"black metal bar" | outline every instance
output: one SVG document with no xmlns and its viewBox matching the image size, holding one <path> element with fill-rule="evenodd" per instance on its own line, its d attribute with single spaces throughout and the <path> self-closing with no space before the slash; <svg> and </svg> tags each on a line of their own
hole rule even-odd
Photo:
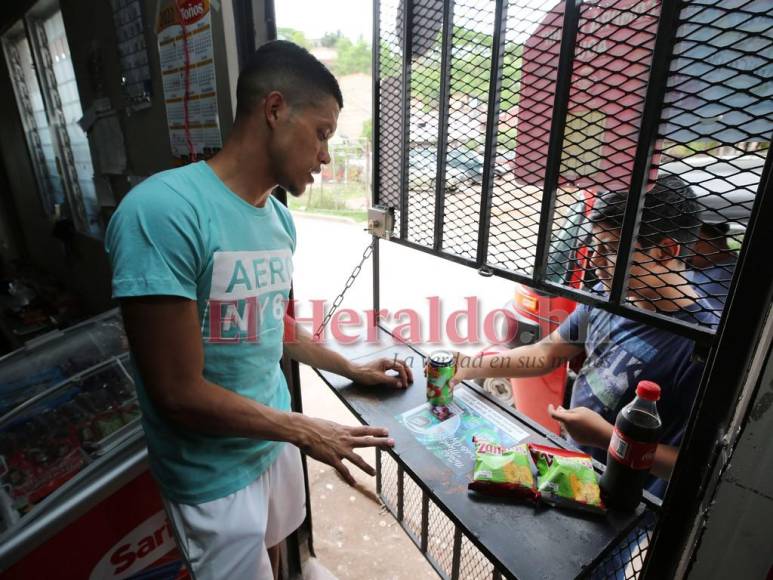
<svg viewBox="0 0 773 580">
<path fill-rule="evenodd" d="M 428 549 L 429 507 L 429 499 L 426 493 L 422 489 L 422 504 L 421 527 L 420 549 L 422 553 L 426 553 Z"/>
<path fill-rule="evenodd" d="M 382 492 L 382 453 L 380 449 L 376 447 L 376 491 L 379 496 Z"/>
<path fill-rule="evenodd" d="M 553 222 L 556 194 L 558 186 L 569 97 L 570 93 L 574 53 L 579 22 L 579 0 L 567 0 L 565 3 L 558 71 L 551 123 L 551 129 L 549 141 L 538 237 L 534 266 L 534 279 L 541 282 L 545 279 Z"/>
<path fill-rule="evenodd" d="M 440 87 L 438 109 L 438 135 L 435 192 L 434 236 L 433 247 L 437 252 L 442 248 L 445 204 L 446 163 L 448 140 L 449 106 L 451 67 L 451 56 L 453 29 L 453 16 L 454 0 L 446 0 L 443 5 L 443 24 L 442 33 Z"/>
<path fill-rule="evenodd" d="M 254 21 L 254 17 L 252 7 L 252 0 L 233 0 L 233 12 L 235 31 L 237 51 L 239 70 L 243 69 L 247 60 L 256 50 Z"/>
<path fill-rule="evenodd" d="M 372 281 L 372 292 L 374 319 L 374 324 L 377 325 L 379 316 L 378 315 L 380 308 L 380 239 L 374 236 L 373 241 L 372 262 L 373 260 Z"/>
<path fill-rule="evenodd" d="M 461 554 L 462 534 L 459 527 L 455 525 L 454 534 L 452 558 L 451 580 L 458 580 L 460 576 Z"/>
<path fill-rule="evenodd" d="M 433 248 L 427 247 L 408 240 L 393 238 L 391 241 L 396 243 L 434 256 L 443 258 L 466 266 L 475 267 L 475 262 L 467 258 L 435 251 Z"/>
<path fill-rule="evenodd" d="M 476 262 L 477 267 L 483 266 L 486 261 L 488 249 L 490 225 L 490 216 L 493 188 L 494 166 L 496 161 L 497 133 L 501 95 L 502 71 L 502 64 L 505 48 L 505 36 L 503 32 L 507 17 L 507 0 L 497 0 L 496 4 L 489 87 L 489 95 L 486 126 L 486 140 L 484 148 L 484 159 L 479 220 L 478 243 Z"/>
<path fill-rule="evenodd" d="M 403 113 L 402 117 L 403 129 L 400 205 L 400 223 L 399 230 L 401 239 L 407 239 L 408 217 L 408 181 L 410 134 L 410 90 L 412 47 L 413 0 L 403 0 L 405 6 L 403 28 L 403 78 L 402 95 Z"/>
<path fill-rule="evenodd" d="M 506 279 L 558 296 L 569 298 L 575 301 L 597 307 L 605 311 L 620 315 L 694 340 L 697 346 L 708 347 L 714 338 L 714 331 L 709 328 L 697 326 L 685 321 L 636 308 L 625 305 L 613 304 L 599 301 L 599 297 L 582 291 L 547 281 L 540 282 L 522 274 L 497 267 L 489 267 L 493 275 Z M 471 260 L 459 256 L 437 252 L 430 248 L 405 240 L 393 238 L 392 242 L 424 253 L 433 256 L 445 259 L 469 267 L 475 268 L 476 264 Z"/>
<path fill-rule="evenodd" d="M 615 269 L 610 292 L 610 302 L 621 305 L 625 300 L 633 248 L 638 237 L 639 219 L 643 205 L 648 171 L 658 134 L 658 130 L 671 60 L 681 4 L 680 2 L 662 2 L 661 8 L 641 124 L 630 185 L 619 242 Z"/>
<path fill-rule="evenodd" d="M 269 41 L 277 39 L 277 32 L 274 0 L 265 0 L 265 21 L 267 38 Z"/>
<path fill-rule="evenodd" d="M 380 145 L 380 50 L 381 43 L 380 34 L 380 0 L 373 0 L 373 27 L 372 34 L 373 42 L 372 63 L 373 89 L 372 112 L 372 177 L 371 206 L 379 205 L 380 200 L 380 163 L 379 159 Z M 378 238 L 374 237 L 372 259 L 373 259 L 372 284 L 373 310 L 375 314 L 374 324 L 378 324 L 378 313 L 380 309 L 380 248 Z"/>
<path fill-rule="evenodd" d="M 380 184 L 381 174 L 379 167 L 380 122 L 379 115 L 379 100 L 381 96 L 381 0 L 373 0 L 373 114 L 372 118 L 373 128 L 371 135 L 373 142 L 373 160 L 371 164 L 371 206 L 378 205 L 381 194 Z M 379 238 L 373 237 L 373 312 L 377 313 L 373 324 L 378 324 L 378 312 L 381 307 L 381 275 L 379 257 Z"/>
<path fill-rule="evenodd" d="M 308 474 L 308 468 L 306 455 L 301 453 L 306 503 L 306 519 L 301 527 L 288 537 L 286 546 L 285 555 L 293 566 L 300 570 L 302 566 L 302 557 L 299 549 L 304 539 L 311 556 L 315 556 L 313 537 L 313 524 L 310 489 Z M 292 410 L 303 414 L 301 381 L 300 377 L 299 362 L 284 355 L 282 368 L 291 394 L 291 400 Z M 281 187 L 276 187 L 272 194 L 287 208 L 287 192 Z M 289 296 L 291 303 L 294 298 L 294 289 L 291 284 Z"/>
<path fill-rule="evenodd" d="M 404 519 L 404 469 L 402 465 L 398 461 L 397 478 L 397 512 L 398 514 L 397 519 L 402 522 Z"/>
<path fill-rule="evenodd" d="M 761 313 L 767 312 L 773 300 L 773 279 L 770 275 L 770 249 L 773 245 L 773 230 L 770 226 L 773 214 L 773 157 L 769 150 L 758 188 L 750 222 L 741 251 L 718 332 L 718 339 L 710 354 L 693 409 L 699 410 L 691 416 L 664 502 L 661 517 L 653 537 L 644 567 L 645 578 L 673 577 L 684 551 L 691 549 L 687 544 L 692 527 L 710 499 L 707 495 L 707 482 L 715 468 L 722 445 L 722 439 L 731 420 L 759 341 L 765 320 Z"/>
<path fill-rule="evenodd" d="M 381 45 L 380 28 L 380 0 L 373 0 L 372 59 L 372 170 L 371 181 L 372 185 L 371 198 L 373 207 L 380 203 L 380 132 L 380 49 Z"/>
</svg>

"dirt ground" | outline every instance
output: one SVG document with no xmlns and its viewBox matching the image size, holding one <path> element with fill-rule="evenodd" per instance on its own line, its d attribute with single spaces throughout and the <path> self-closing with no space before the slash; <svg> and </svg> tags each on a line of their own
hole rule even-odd
<svg viewBox="0 0 773 580">
<path fill-rule="evenodd" d="M 310 459 L 308 463 L 315 553 L 319 562 L 332 576 L 341 580 L 435 580 L 438 576 L 392 516 L 381 504 L 376 495 L 375 479 L 351 466 L 358 483 L 356 488 L 349 487 L 331 467 Z M 357 421 L 314 372 L 306 367 L 301 367 L 304 413 L 348 424 L 357 425 Z M 308 576 L 316 580 L 328 580 L 329 576 L 313 565 Z M 371 466 L 375 466 L 375 451 L 362 449 L 361 454 Z"/>
</svg>

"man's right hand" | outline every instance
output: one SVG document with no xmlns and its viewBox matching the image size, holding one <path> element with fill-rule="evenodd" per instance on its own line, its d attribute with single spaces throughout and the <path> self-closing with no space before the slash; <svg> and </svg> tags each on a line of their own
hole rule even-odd
<svg viewBox="0 0 773 580">
<path fill-rule="evenodd" d="M 380 427 L 362 426 L 346 426 L 330 421 L 294 413 L 294 418 L 298 420 L 299 435 L 295 444 L 307 455 L 336 469 L 347 483 L 354 486 L 356 482 L 350 471 L 343 462 L 345 458 L 371 476 L 375 475 L 375 470 L 362 459 L 353 449 L 368 447 L 390 448 L 394 446 L 394 440 L 388 437 L 388 430 Z"/>
</svg>

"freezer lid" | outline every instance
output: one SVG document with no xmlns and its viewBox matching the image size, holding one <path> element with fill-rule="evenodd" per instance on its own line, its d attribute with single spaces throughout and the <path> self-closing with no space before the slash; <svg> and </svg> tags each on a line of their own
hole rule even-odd
<svg viewBox="0 0 773 580">
<path fill-rule="evenodd" d="M 58 497 L 87 478 L 97 465 L 103 465 L 114 449 L 121 448 L 125 441 L 134 439 L 141 430 L 139 405 L 131 376 L 126 367 L 128 354 L 100 363 L 30 398 L 0 418 L 0 533 L 21 529 L 40 514 L 43 507 L 51 504 L 50 496 Z"/>
<path fill-rule="evenodd" d="M 133 434 L 111 452 L 92 463 L 76 478 L 71 480 L 37 506 L 34 511 L 17 525 L 0 535 L 0 573 L 5 570 L 37 547 L 41 545 L 104 499 L 108 497 L 147 469 L 147 451 L 143 434 L 140 429 L 136 429 Z"/>
<path fill-rule="evenodd" d="M 27 399 L 72 376 L 107 359 L 128 353 L 128 344 L 119 310 L 114 309 L 63 330 L 56 330 L 28 342 L 24 347 L 0 357 L 0 415 L 4 414 Z"/>
</svg>

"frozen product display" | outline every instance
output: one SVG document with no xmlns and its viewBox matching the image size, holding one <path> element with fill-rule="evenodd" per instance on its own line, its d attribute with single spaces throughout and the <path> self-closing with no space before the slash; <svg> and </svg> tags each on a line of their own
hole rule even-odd
<svg viewBox="0 0 773 580">
<path fill-rule="evenodd" d="M 132 381 L 119 358 L 79 374 L 51 389 L 47 393 L 19 408 L 17 412 L 7 414 L 0 425 L 0 456 L 6 471 L 0 480 L 6 495 L 7 510 L 23 516 L 37 504 L 81 471 L 84 467 L 116 445 L 137 428 L 140 414 Z"/>
<path fill-rule="evenodd" d="M 112 311 L 62 331 L 56 331 L 36 339 L 22 348 L 0 358 L 0 417 L 22 403 L 73 376 L 113 357 L 120 356 L 128 352 L 128 345 L 119 312 Z"/>
</svg>

